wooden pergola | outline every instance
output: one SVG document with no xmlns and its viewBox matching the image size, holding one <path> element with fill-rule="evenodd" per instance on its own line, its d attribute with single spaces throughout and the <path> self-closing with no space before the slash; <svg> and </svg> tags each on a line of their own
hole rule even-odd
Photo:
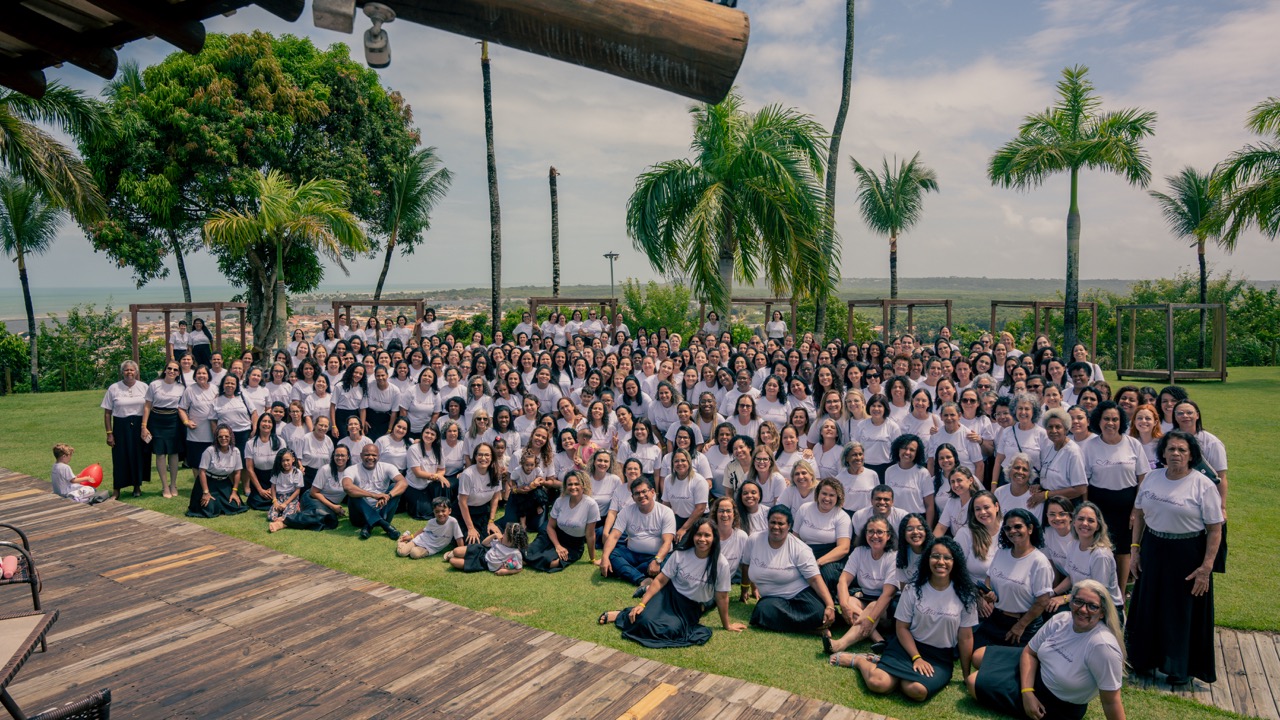
<svg viewBox="0 0 1280 720">
<path fill-rule="evenodd" d="M 1065 302 L 1059 301 L 1001 301 L 993 300 L 991 303 L 990 330 L 993 335 L 997 334 L 997 318 L 998 308 L 1003 307 L 1030 308 L 1033 312 L 1033 332 L 1037 335 L 1048 335 L 1049 323 L 1049 314 L 1052 309 L 1065 309 Z M 1089 311 L 1091 319 L 1091 329 L 1089 337 L 1089 350 L 1091 359 L 1096 357 L 1097 337 L 1097 302 L 1078 302 L 1078 309 Z M 1064 355 L 1070 356 L 1070 348 L 1065 348 Z"/>
<path fill-rule="evenodd" d="M 797 303 L 796 297 L 753 298 L 743 297 L 734 297 L 729 300 L 731 310 L 733 306 L 764 306 L 765 322 L 769 322 L 775 305 L 786 305 L 790 310 L 790 315 L 786 318 L 788 333 L 794 335 L 796 331 Z M 698 326 L 699 332 L 706 319 L 707 307 L 706 302 L 701 302 L 699 308 Z"/>
<path fill-rule="evenodd" d="M 708 103 L 720 102 L 730 91 L 747 49 L 751 23 L 744 12 L 704 0 L 401 0 L 377 0 L 403 22 L 415 23 L 594 69 Z M 300 18 L 306 0 L 4 0 L 0 18 L 0 84 L 39 99 L 47 89 L 45 70 L 68 62 L 109 80 L 117 73 L 119 47 L 140 38 L 157 37 L 189 53 L 199 53 L 205 42 L 203 21 L 254 4 L 290 22 Z M 357 8 L 370 4 L 369 0 L 312 0 L 314 23 L 319 28 L 353 33 Z M 387 34 L 394 36 L 412 31 L 393 26 Z"/>
<path fill-rule="evenodd" d="M 528 305 L 531 321 L 536 326 L 538 317 L 537 313 L 539 306 L 548 306 L 575 309 L 598 307 L 604 324 L 610 324 L 617 313 L 618 302 L 616 298 L 588 297 L 569 297 L 533 296 L 528 298 Z M 608 313 L 605 317 L 606 309 Z"/>
<path fill-rule="evenodd" d="M 412 319 L 414 323 L 423 316 L 427 302 L 426 298 L 408 298 L 396 300 L 381 299 L 375 300 L 364 298 L 348 298 L 332 301 L 333 319 L 333 324 L 340 337 L 342 330 L 339 322 L 340 314 L 344 312 L 350 318 L 352 307 L 413 307 L 415 313 Z M 380 339 L 382 329 L 380 322 L 377 329 L 377 335 Z M 374 313 L 374 318 L 378 319 L 378 314 Z"/>
<path fill-rule="evenodd" d="M 215 352 L 222 352 L 222 328 L 223 312 L 231 310 L 238 310 L 239 322 L 239 334 L 241 349 L 246 348 L 246 304 L 235 302 L 183 303 L 157 303 L 129 304 L 131 318 L 132 348 L 132 359 L 136 362 L 140 360 L 139 343 L 139 326 L 138 317 L 139 313 L 162 312 L 164 317 L 164 338 L 166 353 L 166 358 L 172 356 L 171 333 L 171 314 L 176 311 L 185 314 L 200 311 L 209 311 L 213 312 L 214 328 L 213 348 Z"/>
<path fill-rule="evenodd" d="M 1225 381 L 1227 377 L 1226 347 L 1227 341 L 1227 316 L 1225 303 L 1162 303 L 1121 305 L 1116 307 L 1116 374 L 1118 381 L 1127 377 L 1162 380 L 1174 385 L 1180 380 L 1212 380 Z M 1210 369 L 1177 370 L 1176 365 L 1174 318 L 1176 312 L 1189 310 L 1213 312 L 1213 355 Z M 1137 314 L 1139 310 L 1161 312 L 1165 318 L 1165 367 L 1154 369 L 1135 368 L 1137 329 Z M 1127 312 L 1129 317 L 1128 343 L 1124 343 L 1123 332 L 1125 323 L 1121 322 L 1121 315 Z"/>
<path fill-rule="evenodd" d="M 906 299 L 878 298 L 876 299 L 859 299 L 849 300 L 847 304 L 848 311 L 847 330 L 846 338 L 852 337 L 854 332 L 853 321 L 856 307 L 880 307 L 882 314 L 882 342 L 890 342 L 889 334 L 890 316 L 892 308 L 899 307 L 907 307 L 907 317 L 906 326 L 910 332 L 914 332 L 914 312 L 916 307 L 945 307 L 946 319 L 946 326 L 950 326 L 952 322 L 953 301 L 949 299 Z"/>
</svg>

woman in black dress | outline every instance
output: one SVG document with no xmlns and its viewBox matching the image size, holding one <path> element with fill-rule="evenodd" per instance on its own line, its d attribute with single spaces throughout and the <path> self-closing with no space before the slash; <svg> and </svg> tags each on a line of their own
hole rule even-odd
<svg viewBox="0 0 1280 720">
<path fill-rule="evenodd" d="M 151 456 L 147 445 L 142 438 L 143 425 L 142 418 L 145 409 L 147 386 L 139 381 L 139 369 L 137 363 L 127 360 L 120 365 L 121 380 L 108 387 L 101 405 L 103 410 L 107 445 L 112 448 L 113 478 L 113 498 L 118 499 L 123 488 L 133 486 L 133 497 L 141 497 L 141 483 L 149 480 L 151 473 Z"/>
</svg>

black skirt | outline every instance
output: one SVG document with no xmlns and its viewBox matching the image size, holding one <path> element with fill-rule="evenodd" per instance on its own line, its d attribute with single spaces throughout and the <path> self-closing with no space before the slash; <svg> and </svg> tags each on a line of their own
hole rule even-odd
<svg viewBox="0 0 1280 720">
<path fill-rule="evenodd" d="M 1111 490 L 1088 486 L 1088 499 L 1098 506 L 1108 527 L 1108 532 L 1112 541 L 1114 554 L 1118 556 L 1130 554 L 1132 537 L 1130 529 L 1130 518 L 1133 511 L 1138 489 L 1136 485 L 1122 490 Z"/>
<path fill-rule="evenodd" d="M 481 543 L 475 543 L 466 547 L 462 571 L 467 573 L 486 572 L 489 570 L 484 558 L 488 548 Z"/>
<path fill-rule="evenodd" d="M 927 690 L 927 698 L 946 688 L 951 679 L 954 669 L 955 648 L 939 648 L 916 641 L 917 653 L 932 666 L 934 675 L 930 678 L 915 671 L 911 658 L 899 641 L 896 633 L 888 639 L 886 649 L 881 655 L 877 668 L 896 678 L 909 682 L 921 683 Z"/>
<path fill-rule="evenodd" d="M 298 512 L 285 515 L 283 519 L 286 526 L 294 529 L 323 530 L 337 528 L 339 520 L 336 514 L 324 504 L 312 497 L 310 493 L 305 492 L 300 495 L 300 507 Z"/>
<path fill-rule="evenodd" d="M 203 494 L 200 483 L 196 481 L 193 485 L 186 515 L 190 517 L 211 518 L 227 515 L 233 515 L 245 512 L 248 508 L 242 503 L 236 503 L 231 500 L 232 482 L 232 476 L 219 477 L 206 473 L 206 480 L 211 497 L 207 505 L 201 506 Z"/>
<path fill-rule="evenodd" d="M 194 470 L 198 470 L 202 456 L 205 450 L 212 446 L 212 442 L 202 442 L 185 439 L 186 462 L 188 467 Z"/>
<path fill-rule="evenodd" d="M 847 562 L 843 560 L 821 564 L 819 567 L 822 578 L 831 596 L 835 598 L 839 578 Z M 836 543 L 820 543 L 818 544 L 806 544 L 813 552 L 815 559 L 820 558 L 835 549 Z"/>
<path fill-rule="evenodd" d="M 194 367 L 198 367 L 202 365 L 207 366 L 211 366 L 212 354 L 211 344 L 207 343 L 202 343 L 190 346 L 189 351 L 192 355 L 194 360 Z"/>
<path fill-rule="evenodd" d="M 1036 618 L 1023 632 L 1019 640 L 1015 645 L 1005 640 L 1005 636 L 1009 631 L 1020 619 L 1008 615 L 998 609 L 993 609 L 991 615 L 981 620 L 974 633 L 974 650 L 988 646 L 1011 646 L 1022 647 L 1028 644 L 1032 638 L 1043 625 L 1045 620 L 1043 615 Z"/>
<path fill-rule="evenodd" d="M 557 536 L 561 546 L 565 548 L 568 553 L 568 558 L 560 562 L 558 566 L 551 566 L 552 562 L 560 559 L 552 542 L 547 532 L 540 533 L 525 552 L 526 567 L 549 573 L 559 572 L 565 567 L 578 561 L 582 556 L 585 550 L 585 537 L 576 537 L 559 530 Z"/>
<path fill-rule="evenodd" d="M 702 604 L 683 596 L 669 583 L 658 592 L 633 623 L 630 619 L 631 608 L 624 608 L 617 616 L 615 624 L 622 632 L 623 637 L 650 648 L 670 648 L 703 645 L 712 637 L 712 630 L 699 623 L 705 608 Z"/>
<path fill-rule="evenodd" d="M 475 531 L 483 538 L 489 534 L 488 525 L 491 519 L 490 514 L 490 504 L 486 503 L 481 506 L 472 506 L 468 505 L 468 511 Z M 459 515 L 459 521 L 465 536 L 466 530 L 466 524 Z"/>
<path fill-rule="evenodd" d="M 750 621 L 752 625 L 765 629 L 783 632 L 814 632 L 822 627 L 825 608 L 824 603 L 811 587 L 807 587 L 801 592 L 791 599 L 776 597 L 762 597 L 755 606 Z"/>
<path fill-rule="evenodd" d="M 341 434 L 345 436 L 348 430 L 348 420 L 352 417 L 359 417 L 359 410 L 347 410 L 334 408 L 334 414 L 335 424 Z"/>
<path fill-rule="evenodd" d="M 404 511 L 412 518 L 418 520 L 427 520 L 433 518 L 432 501 L 437 497 L 447 495 L 444 489 L 439 483 L 429 482 L 425 489 L 417 489 L 410 486 L 405 489 L 399 509 Z"/>
<path fill-rule="evenodd" d="M 1186 580 L 1203 562 L 1207 539 L 1204 534 L 1191 538 L 1172 540 L 1160 538 L 1147 531 L 1142 538 L 1141 567 L 1130 602 L 1129 620 L 1126 629 L 1130 663 L 1136 672 L 1158 669 L 1173 677 L 1195 677 L 1212 684 L 1217 680 L 1214 653 L 1214 619 L 1213 581 L 1211 573 L 1209 590 L 1201 597 L 1191 596 L 1192 581 Z"/>
<path fill-rule="evenodd" d="M 151 453 L 148 445 L 141 438 L 142 416 L 117 417 L 113 416 L 112 429 L 114 444 L 112 448 L 113 480 L 113 489 L 118 490 L 128 487 L 140 488 L 141 483 L 149 481 L 151 473 Z"/>
<path fill-rule="evenodd" d="M 257 492 L 249 488 L 246 488 L 245 495 L 246 504 L 248 508 L 259 511 L 270 511 L 273 505 L 273 501 L 269 495 Z M 260 484 L 262 477 L 260 474 Z"/>
<path fill-rule="evenodd" d="M 152 435 L 151 446 L 152 454 L 161 456 L 174 455 L 181 455 L 185 448 L 185 428 L 180 424 L 178 412 L 162 413 L 153 408 L 149 418 L 147 428 Z"/>
<path fill-rule="evenodd" d="M 370 425 L 367 434 L 371 439 L 376 440 L 388 434 L 390 422 L 390 412 L 384 412 L 366 409 L 366 422 Z"/>
<path fill-rule="evenodd" d="M 1019 666 L 1022 648 L 988 647 L 985 652 L 975 685 L 975 693 L 980 704 L 1010 717 L 1025 718 Z M 1055 697 L 1044 684 L 1038 667 L 1033 687 L 1036 697 L 1046 708 L 1045 718 L 1056 720 L 1079 720 L 1084 717 L 1088 705 L 1067 702 Z"/>
</svg>

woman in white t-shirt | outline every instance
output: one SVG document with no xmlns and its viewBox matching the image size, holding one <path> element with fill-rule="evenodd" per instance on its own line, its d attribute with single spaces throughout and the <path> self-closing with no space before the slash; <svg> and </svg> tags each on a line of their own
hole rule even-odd
<svg viewBox="0 0 1280 720">
<path fill-rule="evenodd" d="M 786 632 L 818 632 L 830 626 L 836 615 L 835 605 L 825 583 L 813 552 L 805 543 L 791 533 L 794 519 L 789 508 L 780 505 L 770 509 L 768 517 L 768 531 L 749 538 L 741 563 L 742 581 L 755 584 L 759 597 L 752 613 L 751 624 L 762 629 Z"/>
<path fill-rule="evenodd" d="M 999 549 L 987 570 L 989 591 L 986 599 L 993 604 L 994 610 L 982 620 L 975 634 L 975 648 L 981 648 L 990 645 L 1025 646 L 1043 624 L 1043 615 L 1051 596 L 1055 576 L 1052 564 L 1039 548 L 1043 547 L 1043 536 L 1038 523 L 1030 512 L 1024 509 L 1014 509 L 1004 513 L 999 538 Z"/>
<path fill-rule="evenodd" d="M 598 505 L 592 496 L 591 477 L 585 471 L 570 471 L 563 476 L 563 493 L 552 505 L 545 531 L 541 532 L 525 553 L 527 567 L 549 573 L 557 572 L 577 561 L 586 550 L 593 565 L 597 562 L 595 547 L 595 529 L 601 518 Z"/>
<path fill-rule="evenodd" d="M 1070 598 L 1069 591 L 1080 580 L 1093 579 L 1107 589 L 1108 597 L 1116 607 L 1122 623 L 1124 600 L 1122 592 L 1118 585 L 1115 561 L 1110 539 L 1101 511 L 1092 502 L 1084 501 L 1074 512 L 1071 533 L 1074 541 L 1070 547 L 1066 559 L 1067 576 L 1055 586 L 1055 595 L 1050 600 L 1048 612 L 1052 613 L 1065 609 Z"/>
<path fill-rule="evenodd" d="M 1088 498 L 1100 508 L 1110 532 L 1116 557 L 1120 588 L 1128 584 L 1130 563 L 1130 543 L 1126 542 L 1135 500 L 1148 468 L 1145 451 L 1138 439 L 1127 434 L 1128 418 L 1114 402 L 1104 401 L 1096 407 L 1090 417 L 1090 430 L 1097 435 L 1080 445 L 1088 481 Z"/>
<path fill-rule="evenodd" d="M 712 521 L 700 517 L 666 561 L 654 581 L 648 585 L 639 602 L 630 608 L 602 613 L 597 621 L 602 625 L 613 623 L 621 630 L 624 637 L 651 648 L 685 647 L 705 644 L 712 635 L 712 630 L 700 623 L 701 616 L 713 602 L 718 609 L 723 629 L 740 633 L 747 626 L 730 620 L 728 608 L 732 571 L 721 554 L 720 541 Z"/>
<path fill-rule="evenodd" d="M 888 518 L 876 516 L 867 521 L 857 539 L 857 545 L 847 560 L 838 579 L 836 595 L 840 614 L 850 628 L 843 636 L 823 645 L 828 655 L 868 639 L 873 640 L 873 652 L 883 648 L 884 633 L 892 627 L 890 617 L 898 585 L 896 562 L 896 535 Z"/>
</svg>

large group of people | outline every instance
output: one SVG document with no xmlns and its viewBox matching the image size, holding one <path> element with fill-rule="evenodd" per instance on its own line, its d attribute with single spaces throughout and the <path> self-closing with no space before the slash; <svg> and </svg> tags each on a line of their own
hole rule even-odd
<svg viewBox="0 0 1280 720">
<path fill-rule="evenodd" d="M 498 573 L 557 572 L 587 557 L 603 576 L 627 583 L 638 602 L 598 616 L 631 639 L 654 648 L 703 644 L 712 635 L 701 619 L 714 606 L 725 631 L 744 631 L 729 615 L 734 583 L 756 629 L 819 635 L 832 664 L 855 668 L 869 691 L 924 701 L 949 684 L 957 659 L 968 690 L 982 704 L 1020 716 L 1079 717 L 1098 695 L 1108 720 L 1125 716 L 1119 690 L 1126 661 L 1138 673 L 1162 672 L 1174 686 L 1196 678 L 1213 683 L 1213 573 L 1225 570 L 1226 453 L 1183 388 L 1112 387 L 1080 343 L 1060 354 L 1043 335 L 1022 353 L 1010 334 L 984 335 L 961 349 L 946 328 L 929 344 L 907 333 L 886 344 L 794 337 L 777 316 L 750 341 L 734 344 L 714 314 L 691 339 L 577 311 L 538 323 L 526 313 L 509 338 L 452 337 L 429 309 L 421 319 L 326 322 L 311 338 L 300 330 L 270 357 L 225 357 L 186 337 L 154 381 L 127 361 L 101 403 L 114 461 L 113 492 L 139 494 L 155 463 L 165 497 L 175 497 L 181 463 L 195 475 L 187 514 L 202 517 L 263 511 L 267 530 L 332 530 L 346 517 L 364 540 L 379 531 L 396 540 L 396 554 L 415 559 L 441 553 L 455 569 Z M 426 521 L 419 532 L 401 532 L 394 523 Z"/>
</svg>

